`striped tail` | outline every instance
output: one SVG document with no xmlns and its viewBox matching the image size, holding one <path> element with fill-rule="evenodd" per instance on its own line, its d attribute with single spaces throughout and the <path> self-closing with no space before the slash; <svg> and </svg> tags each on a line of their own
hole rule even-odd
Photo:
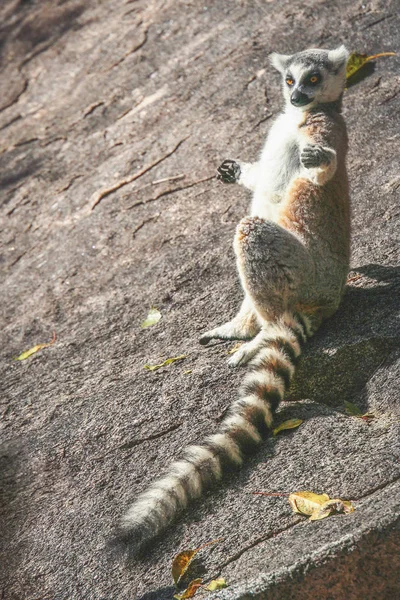
<svg viewBox="0 0 400 600">
<path fill-rule="evenodd" d="M 258 352 L 249 364 L 250 369 L 245 377 L 239 393 L 239 397 L 231 406 L 228 414 L 222 422 L 219 432 L 206 438 L 202 444 L 186 448 L 182 459 L 173 463 L 164 477 L 154 483 L 136 499 L 122 519 L 114 540 L 117 545 L 126 549 L 131 557 L 135 556 L 167 527 L 179 512 L 186 508 L 190 501 L 200 497 L 202 493 L 214 483 L 219 481 L 227 470 L 241 466 L 245 457 L 255 451 L 266 437 L 272 425 L 273 415 L 289 386 L 294 374 L 296 363 L 301 351 L 301 346 L 313 332 L 310 319 L 304 315 L 286 313 L 266 330 Z"/>
</svg>

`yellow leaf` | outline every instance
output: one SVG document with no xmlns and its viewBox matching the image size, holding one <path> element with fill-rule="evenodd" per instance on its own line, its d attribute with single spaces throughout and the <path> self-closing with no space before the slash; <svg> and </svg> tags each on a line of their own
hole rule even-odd
<svg viewBox="0 0 400 600">
<path fill-rule="evenodd" d="M 299 427 L 303 422 L 303 420 L 299 419 L 291 419 L 283 422 L 275 428 L 272 432 L 274 436 L 278 434 L 280 432 L 284 430 L 293 429 Z"/>
<path fill-rule="evenodd" d="M 192 370 L 190 369 L 186 370 L 185 370 L 183 374 L 185 375 L 193 373 L 192 372 Z"/>
<path fill-rule="evenodd" d="M 193 558 L 200 548 L 195 549 L 183 551 L 176 555 L 173 560 L 172 567 L 172 576 L 174 580 L 175 585 L 177 585 L 182 577 L 184 575 L 193 559 Z"/>
<path fill-rule="evenodd" d="M 199 578 L 192 581 L 187 588 L 182 594 L 178 594 L 174 595 L 174 599 L 179 600 L 184 600 L 192 598 L 196 594 L 202 583 L 202 580 L 203 579 Z"/>
<path fill-rule="evenodd" d="M 379 54 L 367 56 L 366 54 L 352 53 L 349 58 L 346 69 L 346 78 L 348 79 L 354 75 L 358 71 L 368 62 L 376 59 L 380 57 L 389 56 L 394 56 L 397 54 L 394 52 L 385 52 Z"/>
<path fill-rule="evenodd" d="M 218 543 L 222 538 L 220 538 L 206 543 L 199 547 L 195 549 L 191 550 L 186 550 L 179 553 L 174 557 L 172 565 L 172 575 L 175 585 L 178 585 L 183 576 L 187 571 L 194 557 L 198 551 L 208 546 Z"/>
<path fill-rule="evenodd" d="M 345 401 L 345 411 L 348 415 L 353 416 L 362 416 L 363 414 L 361 410 L 353 403 Z"/>
<path fill-rule="evenodd" d="M 355 511 L 354 507 L 350 501 L 348 501 L 342 500 L 343 507 L 343 511 L 345 514 L 349 514 Z"/>
<path fill-rule="evenodd" d="M 288 499 L 293 511 L 297 513 L 309 516 L 313 514 L 317 510 L 325 503 L 329 500 L 329 496 L 326 494 L 319 495 L 312 492 L 306 491 L 301 491 L 294 493 L 290 494 Z"/>
<path fill-rule="evenodd" d="M 148 314 L 146 319 L 141 323 L 141 328 L 147 328 L 152 326 L 159 322 L 159 321 L 162 317 L 162 316 L 158 309 L 155 308 L 151 308 Z"/>
<path fill-rule="evenodd" d="M 209 591 L 215 591 L 228 587 L 228 586 L 224 578 L 218 578 L 218 579 L 211 581 L 209 585 L 205 588 Z"/>
<path fill-rule="evenodd" d="M 321 520 L 329 516 L 335 512 L 333 507 L 323 505 L 320 509 L 315 511 L 309 518 L 310 521 L 319 520 Z"/>
<path fill-rule="evenodd" d="M 350 402 L 345 401 L 345 412 L 350 416 L 358 417 L 367 422 L 370 420 L 375 418 L 375 415 L 372 413 L 362 413 L 362 411 L 354 404 Z"/>
<path fill-rule="evenodd" d="M 238 342 L 240 343 L 236 343 L 231 349 L 227 351 L 227 354 L 233 354 L 238 351 L 241 346 L 242 346 L 242 342 Z"/>
<path fill-rule="evenodd" d="M 181 360 L 185 359 L 186 357 L 185 355 L 181 355 L 177 357 L 173 357 L 166 360 L 162 363 L 155 365 L 144 365 L 145 370 L 153 371 L 157 370 L 160 368 Z"/>
<path fill-rule="evenodd" d="M 42 349 L 50 346 L 55 343 L 56 339 L 56 333 L 54 330 L 52 340 L 48 343 L 44 343 L 35 345 L 35 346 L 28 350 L 21 353 L 18 357 L 14 357 L 14 361 L 15 360 L 21 361 L 26 359 L 37 352 Z"/>
<path fill-rule="evenodd" d="M 311 521 L 323 519 L 333 514 L 339 513 L 343 513 L 348 514 L 354 511 L 354 508 L 351 502 L 342 500 L 337 498 L 335 499 L 331 499 L 326 502 L 309 517 Z"/>
</svg>

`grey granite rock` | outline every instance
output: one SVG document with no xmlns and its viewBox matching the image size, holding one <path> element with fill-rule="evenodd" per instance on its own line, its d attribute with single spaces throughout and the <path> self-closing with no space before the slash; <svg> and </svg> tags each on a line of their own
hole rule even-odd
<svg viewBox="0 0 400 600">
<path fill-rule="evenodd" d="M 243 371 L 226 367 L 228 343 L 202 348 L 197 341 L 201 332 L 233 315 L 241 300 L 231 243 L 236 222 L 246 213 L 249 197 L 243 189 L 219 184 L 214 168 L 227 156 L 254 161 L 281 102 L 278 77 L 266 60 L 271 51 L 289 52 L 312 46 L 332 47 L 343 42 L 352 50 L 373 53 L 398 49 L 399 31 L 396 1 L 319 3 L 315 0 L 193 2 L 185 0 L 2 1 L 0 8 L 0 92 L 1 306 L 1 523 L 2 545 L 1 591 L 3 600 L 164 600 L 172 598 L 171 560 L 177 551 L 223 537 L 220 542 L 201 551 L 207 578 L 220 572 L 230 585 L 213 598 L 394 599 L 398 591 L 399 363 L 399 108 L 398 57 L 383 58 L 345 95 L 344 110 L 350 134 L 349 168 L 353 201 L 352 279 L 339 312 L 323 327 L 307 348 L 290 397 L 277 418 L 304 418 L 302 427 L 270 439 L 242 470 L 184 514 L 140 563 L 123 564 L 105 551 L 110 532 L 129 502 L 188 444 L 217 429 L 220 416 L 235 396 Z M 356 512 L 314 523 L 292 513 L 286 497 L 253 496 L 253 491 L 289 492 L 306 489 L 354 500 Z M 12 361 L 21 351 L 50 340 L 55 329 L 58 341 L 24 362 Z M 345 400 L 377 415 L 370 423 L 345 415 Z M 183 353 L 186 360 L 151 374 L 142 367 Z M 149 307 L 158 306 L 164 318 L 153 328 L 140 329 Z"/>
</svg>

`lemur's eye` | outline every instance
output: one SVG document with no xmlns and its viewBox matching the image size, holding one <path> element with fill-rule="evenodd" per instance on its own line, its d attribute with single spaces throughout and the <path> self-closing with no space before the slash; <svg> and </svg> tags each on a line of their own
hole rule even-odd
<svg viewBox="0 0 400 600">
<path fill-rule="evenodd" d="M 311 82 L 309 83 L 315 84 L 319 82 L 320 78 L 318 75 L 314 75 L 312 76 L 311 76 L 309 80 Z"/>
<path fill-rule="evenodd" d="M 288 77 L 287 79 L 286 77 L 286 82 L 288 86 L 293 86 L 294 82 L 294 80 L 292 78 Z"/>
</svg>

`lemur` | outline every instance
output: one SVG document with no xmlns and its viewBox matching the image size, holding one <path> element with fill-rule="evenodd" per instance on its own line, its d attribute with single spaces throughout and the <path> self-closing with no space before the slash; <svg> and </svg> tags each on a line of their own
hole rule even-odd
<svg viewBox="0 0 400 600">
<path fill-rule="evenodd" d="M 323 321 L 337 310 L 343 293 L 349 266 L 350 222 L 348 183 L 345 162 L 347 147 L 346 125 L 340 112 L 348 53 L 343 45 L 335 50 L 311 49 L 291 55 L 271 54 L 272 65 L 282 74 L 285 108 L 272 125 L 258 162 L 251 164 L 226 159 L 218 169 L 218 178 L 224 183 L 239 183 L 254 192 L 250 214 L 238 223 L 234 240 L 238 271 L 245 296 L 239 312 L 231 321 L 202 335 L 199 343 L 206 344 L 212 339 L 248 339 L 228 361 L 231 366 L 250 364 L 237 398 L 232 404 L 218 431 L 199 444 L 188 447 L 180 460 L 172 464 L 164 477 L 154 483 L 138 497 L 123 517 L 116 538 L 134 556 L 165 529 L 180 511 L 212 484 L 219 481 L 228 469 L 241 466 L 246 455 L 256 450 L 271 429 L 275 412 L 291 382 L 302 345 L 317 329 Z"/>
</svg>

